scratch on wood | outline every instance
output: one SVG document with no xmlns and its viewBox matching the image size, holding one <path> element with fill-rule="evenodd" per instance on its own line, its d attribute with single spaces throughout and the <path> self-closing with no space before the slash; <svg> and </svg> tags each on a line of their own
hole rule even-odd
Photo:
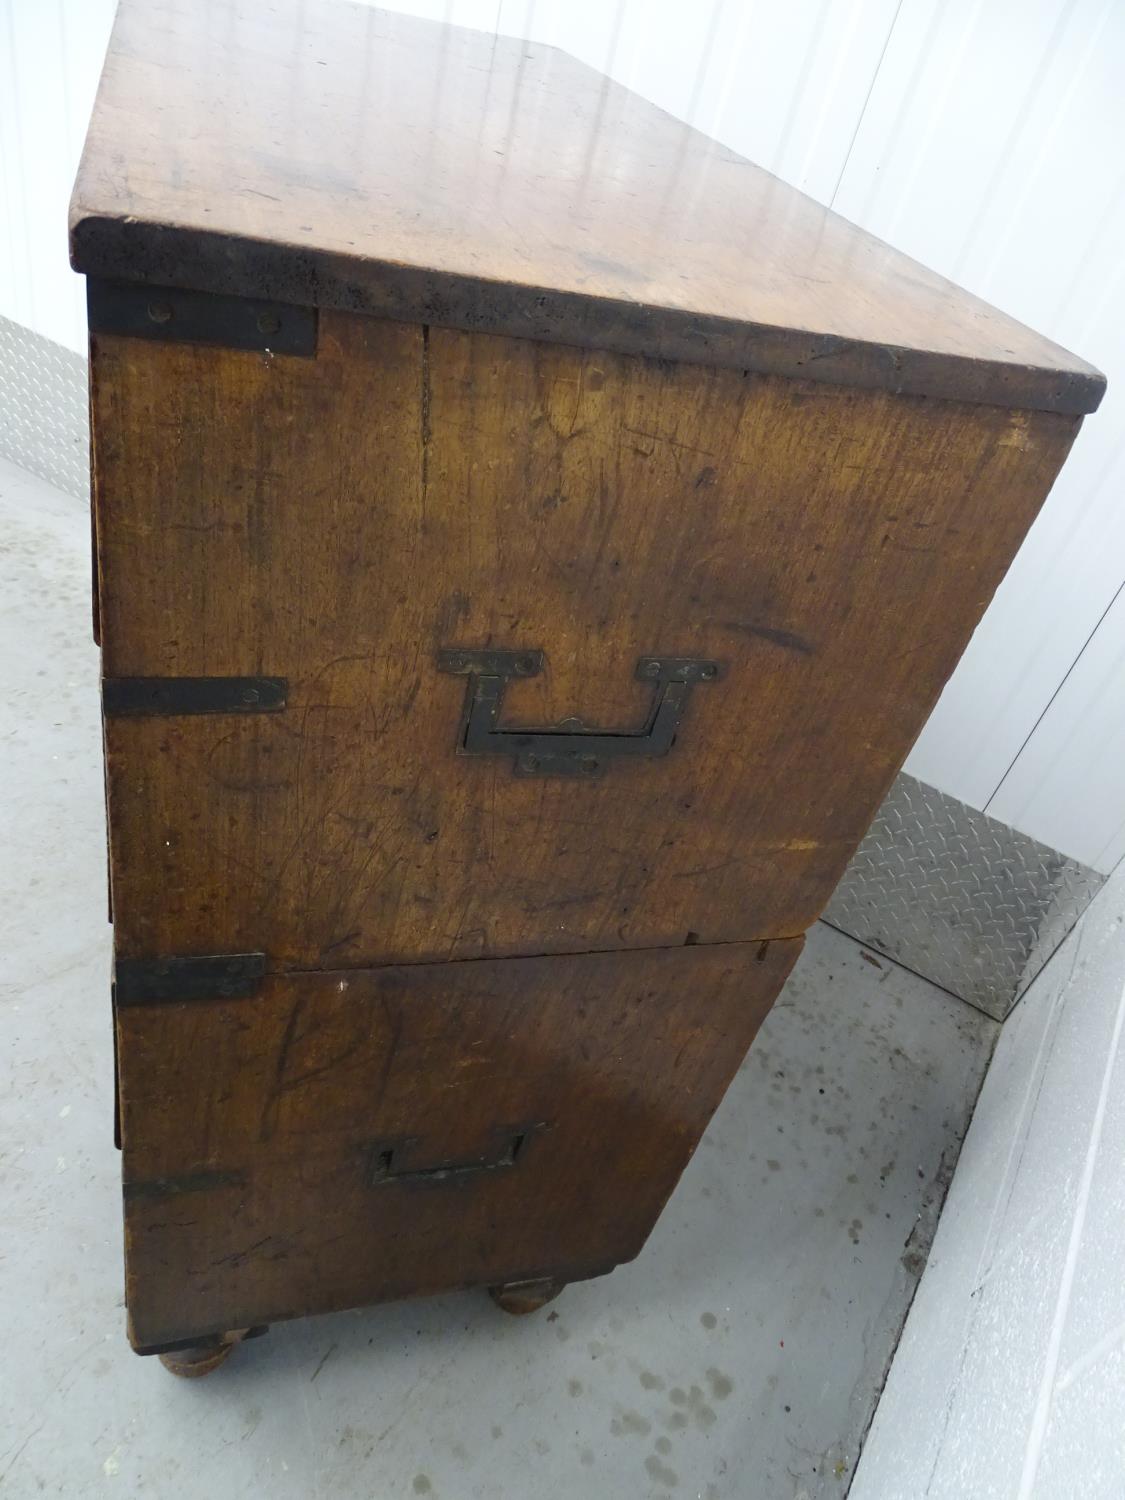
<svg viewBox="0 0 1125 1500">
<path fill-rule="evenodd" d="M 651 442 L 665 445 L 675 451 L 692 453 L 711 458 L 718 457 L 713 451 L 683 441 L 671 436 L 657 432 L 651 432 L 625 425 L 623 430 L 633 436 L 645 439 Z"/>
<path fill-rule="evenodd" d="M 306 996 L 299 996 L 292 1006 L 279 1047 L 273 1078 L 266 1091 L 262 1104 L 259 1125 L 259 1140 L 264 1142 L 272 1137 L 277 1128 L 280 1106 L 283 1098 L 319 1078 L 332 1075 L 362 1051 L 369 1035 L 368 1021 L 362 1009 L 356 1008 L 348 1012 L 350 1024 L 343 1043 L 328 1054 L 315 1053 L 319 1061 L 287 1077 L 290 1064 L 299 1045 L 331 1028 L 324 1018 L 315 1016 L 306 1030 L 302 1030 L 302 1023 L 308 1008 Z"/>
<path fill-rule="evenodd" d="M 400 1007 L 393 1004 L 384 992 L 380 997 L 380 1001 L 389 1032 L 389 1042 L 380 1071 L 380 1075 L 372 1096 L 370 1107 L 371 1116 L 374 1117 L 381 1105 L 397 1054 L 401 1038 L 403 1025 L 403 1016 Z"/>
<path fill-rule="evenodd" d="M 431 416 L 430 330 L 428 324 L 423 324 L 421 330 L 421 386 L 420 409 L 421 445 L 421 497 L 422 519 L 425 520 L 428 495 L 428 454 L 432 434 Z"/>
</svg>

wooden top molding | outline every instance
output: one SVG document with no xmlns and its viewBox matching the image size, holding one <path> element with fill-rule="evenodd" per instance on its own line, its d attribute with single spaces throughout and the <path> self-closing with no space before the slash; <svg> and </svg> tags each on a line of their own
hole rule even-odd
<svg viewBox="0 0 1125 1500">
<path fill-rule="evenodd" d="M 874 238 L 747 161 L 557 49 L 325 0 L 122 0 L 72 202 L 71 249 L 74 268 L 91 276 L 249 295 L 625 352 L 915 394 L 1080 414 L 1096 409 L 1105 381 L 1094 368 Z"/>
</svg>

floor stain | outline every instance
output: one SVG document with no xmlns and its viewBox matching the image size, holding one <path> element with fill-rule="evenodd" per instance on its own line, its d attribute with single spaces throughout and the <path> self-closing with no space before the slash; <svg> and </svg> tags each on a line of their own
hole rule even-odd
<svg viewBox="0 0 1125 1500">
<path fill-rule="evenodd" d="M 686 1393 L 680 1388 L 676 1388 L 669 1392 L 669 1399 L 676 1405 L 686 1409 L 686 1413 L 680 1413 L 691 1420 L 701 1430 L 708 1430 L 717 1420 L 717 1415 L 712 1407 L 705 1401 L 703 1389 L 699 1385 L 693 1384 Z"/>
<path fill-rule="evenodd" d="M 645 1468 L 653 1480 L 670 1488 L 677 1486 L 680 1478 L 677 1473 L 664 1463 L 658 1455 L 652 1454 L 645 1460 Z"/>
<path fill-rule="evenodd" d="M 651 1423 L 639 1413 L 634 1410 L 629 1409 L 619 1411 L 612 1420 L 610 1426 L 611 1433 L 616 1436 L 629 1435 L 647 1436 L 651 1431 Z"/>
</svg>

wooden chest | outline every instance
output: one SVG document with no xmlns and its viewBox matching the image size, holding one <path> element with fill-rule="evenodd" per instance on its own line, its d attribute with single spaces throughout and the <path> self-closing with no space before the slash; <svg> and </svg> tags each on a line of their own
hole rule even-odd
<svg viewBox="0 0 1125 1500">
<path fill-rule="evenodd" d="M 133 1347 L 214 1363 L 228 1334 L 296 1315 L 475 1284 L 520 1308 L 637 1255 L 794 961 L 1104 386 L 1097 372 L 558 51 L 335 3 L 123 0 L 74 196 L 73 265 L 89 277 L 96 623 L 102 656 L 128 1308 Z"/>
</svg>

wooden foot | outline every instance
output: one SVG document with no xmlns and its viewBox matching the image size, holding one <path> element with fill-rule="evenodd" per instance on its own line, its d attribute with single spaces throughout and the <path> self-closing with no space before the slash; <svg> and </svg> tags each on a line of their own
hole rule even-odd
<svg viewBox="0 0 1125 1500">
<path fill-rule="evenodd" d="M 489 1295 L 495 1304 L 509 1314 L 522 1316 L 535 1312 L 558 1296 L 567 1283 L 559 1280 L 546 1278 L 532 1281 L 502 1283 L 488 1288 Z"/>
<path fill-rule="evenodd" d="M 182 1378 L 200 1378 L 210 1373 L 225 1362 L 238 1344 L 245 1338 L 249 1330 L 243 1329 L 222 1333 L 214 1342 L 160 1354 L 159 1359 L 164 1368 Z"/>
</svg>

